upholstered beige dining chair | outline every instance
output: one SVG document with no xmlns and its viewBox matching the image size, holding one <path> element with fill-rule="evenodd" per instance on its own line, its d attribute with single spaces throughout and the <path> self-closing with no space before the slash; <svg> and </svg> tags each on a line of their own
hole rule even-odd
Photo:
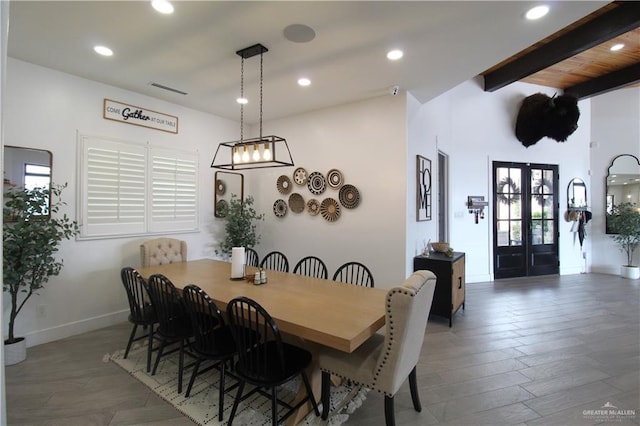
<svg viewBox="0 0 640 426">
<path fill-rule="evenodd" d="M 164 237 L 146 241 L 140 246 L 142 267 L 154 266 L 159 265 L 187 261 L 187 245 L 185 241 L 172 238 L 166 238 Z"/>
<path fill-rule="evenodd" d="M 329 414 L 330 400 L 330 382 L 332 374 L 378 391 L 385 395 L 385 417 L 387 426 L 395 425 L 394 406 L 394 397 L 408 376 L 413 404 L 416 411 L 421 411 L 421 407 L 416 380 L 416 367 L 420 355 L 436 282 L 436 276 L 430 271 L 416 271 L 400 286 L 389 289 L 386 299 L 386 335 L 376 334 L 350 354 L 329 348 L 322 348 L 318 354 L 319 365 L 322 372 L 322 418 L 326 420 Z"/>
</svg>

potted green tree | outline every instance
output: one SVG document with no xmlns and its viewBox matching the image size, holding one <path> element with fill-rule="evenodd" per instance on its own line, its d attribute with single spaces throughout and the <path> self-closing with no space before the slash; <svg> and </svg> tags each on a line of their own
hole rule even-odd
<svg viewBox="0 0 640 426">
<path fill-rule="evenodd" d="M 15 364 L 26 358 L 26 343 L 23 337 L 16 337 L 14 331 L 16 318 L 29 299 L 41 289 L 51 276 L 58 275 L 63 266 L 63 261 L 55 256 L 62 239 L 70 239 L 78 233 L 77 221 L 72 221 L 66 214 L 61 217 L 56 217 L 62 204 L 61 193 L 65 185 L 52 185 L 51 189 L 45 188 L 26 189 L 18 187 L 10 188 L 4 193 L 3 224 L 3 291 L 9 293 L 11 304 L 8 327 L 8 335 L 5 341 L 5 365 Z"/>
<path fill-rule="evenodd" d="M 614 241 L 618 244 L 621 251 L 626 254 L 627 259 L 627 263 L 621 267 L 621 275 L 626 278 L 635 279 L 640 278 L 640 267 L 634 264 L 634 253 L 640 244 L 640 210 L 632 203 L 626 202 L 613 206 L 612 212 L 608 216 L 608 222 L 611 231 L 615 233 L 612 237 Z"/>
<path fill-rule="evenodd" d="M 236 194 L 232 194 L 229 203 L 228 209 L 224 218 L 225 222 L 225 236 L 215 251 L 216 254 L 228 259 L 231 255 L 233 247 L 238 247 L 253 248 L 260 242 L 260 236 L 256 230 L 256 222 L 264 219 L 264 214 L 259 214 L 253 206 L 255 201 L 252 196 L 248 196 L 242 201 Z"/>
</svg>

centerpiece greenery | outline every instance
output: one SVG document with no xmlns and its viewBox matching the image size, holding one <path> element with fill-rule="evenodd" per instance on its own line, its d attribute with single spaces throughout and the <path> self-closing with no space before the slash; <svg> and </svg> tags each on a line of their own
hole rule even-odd
<svg viewBox="0 0 640 426">
<path fill-rule="evenodd" d="M 61 199 L 61 194 L 66 185 L 52 185 L 51 189 L 42 187 L 33 189 L 16 187 L 8 189 L 4 194 L 3 222 L 3 291 L 9 292 L 11 303 L 8 327 L 8 337 L 4 344 L 11 344 L 24 339 L 15 337 L 14 330 L 16 318 L 28 300 L 41 289 L 51 276 L 58 275 L 63 267 L 63 260 L 55 257 L 62 240 L 71 238 L 77 234 L 79 229 L 76 221 L 72 221 L 66 214 L 61 217 L 55 217 L 61 206 L 65 204 Z M 24 297 L 19 297 L 20 293 L 24 293 Z"/>
<path fill-rule="evenodd" d="M 239 247 L 252 248 L 258 244 L 260 240 L 260 236 L 256 230 L 256 222 L 264 219 L 264 214 L 257 212 L 253 206 L 254 202 L 253 196 L 248 196 L 242 201 L 237 195 L 232 194 L 230 200 L 228 209 L 224 218 L 225 222 L 225 238 L 219 244 L 219 248 L 215 250 L 215 254 L 230 258 L 233 247 Z"/>
<path fill-rule="evenodd" d="M 621 251 L 626 254 L 627 262 L 624 266 L 631 267 L 637 267 L 633 263 L 634 253 L 640 244 L 640 212 L 634 203 L 625 202 L 613 206 L 612 212 L 608 216 L 608 222 L 611 231 L 616 233 L 610 237 L 618 244 Z"/>
</svg>

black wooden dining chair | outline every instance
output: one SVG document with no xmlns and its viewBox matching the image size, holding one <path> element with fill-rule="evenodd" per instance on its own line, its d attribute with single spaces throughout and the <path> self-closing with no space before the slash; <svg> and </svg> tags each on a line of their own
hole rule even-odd
<svg viewBox="0 0 640 426">
<path fill-rule="evenodd" d="M 265 256 L 260 263 L 260 267 L 266 269 L 279 271 L 284 272 L 289 272 L 289 264 L 287 259 L 285 255 L 278 251 L 272 251 Z"/>
<path fill-rule="evenodd" d="M 194 333 L 195 340 L 191 347 L 194 353 L 196 360 L 188 386 L 185 393 L 185 397 L 189 397 L 196 376 L 209 371 L 213 368 L 217 368 L 220 372 L 219 376 L 218 419 L 221 423 L 223 419 L 224 399 L 225 393 L 237 387 L 237 383 L 225 389 L 225 382 L 227 371 L 227 362 L 232 360 L 236 352 L 236 346 L 230 330 L 226 325 L 223 315 L 214 302 L 205 291 L 195 285 L 187 285 L 183 290 L 182 295 L 185 306 L 190 318 Z M 212 365 L 200 370 L 201 363 L 208 360 L 215 361 Z"/>
<path fill-rule="evenodd" d="M 158 321 L 156 313 L 146 288 L 146 283 L 143 277 L 133 267 L 125 267 L 121 269 L 121 279 L 127 295 L 130 311 L 128 319 L 133 325 L 125 351 L 124 358 L 127 358 L 133 342 L 146 338 L 148 339 L 147 346 L 147 363 L 146 372 L 150 371 L 151 360 L 154 335 L 154 329 Z M 148 330 L 147 334 L 135 337 L 139 325 Z"/>
<path fill-rule="evenodd" d="M 248 248 L 245 248 L 245 264 L 248 266 L 258 267 L 259 265 L 259 257 L 257 251 L 251 248 L 246 247 Z"/>
<path fill-rule="evenodd" d="M 168 278 L 161 274 L 154 274 L 149 278 L 148 285 L 148 290 L 157 313 L 159 324 L 156 334 L 160 337 L 161 342 L 153 369 L 151 374 L 155 376 L 161 357 L 179 350 L 178 381 L 178 393 L 182 393 L 182 382 L 184 367 L 185 346 L 190 344 L 190 340 L 193 336 L 193 331 L 191 323 L 183 302 L 177 290 L 174 285 Z M 178 343 L 178 347 L 165 353 L 166 346 L 174 343 Z"/>
<path fill-rule="evenodd" d="M 313 256 L 306 256 L 299 261 L 295 266 L 293 270 L 293 273 L 317 278 L 326 279 L 328 278 L 328 274 L 326 266 L 324 262 L 320 258 Z"/>
<path fill-rule="evenodd" d="M 230 301 L 227 307 L 228 323 L 237 346 L 238 360 L 235 366 L 235 373 L 241 381 L 233 405 L 228 424 L 231 426 L 240 402 L 257 392 L 271 400 L 272 424 L 274 426 L 285 420 L 306 402 L 311 401 L 316 416 L 320 415 L 305 369 L 311 364 L 312 356 L 310 352 L 300 347 L 283 342 L 278 326 L 266 310 L 255 301 L 246 297 L 239 297 Z M 277 387 L 299 376 L 301 376 L 307 395 L 293 406 L 277 397 Z M 278 403 L 286 408 L 286 412 L 278 419 Z M 243 396 L 243 391 L 246 383 L 256 387 Z M 260 340 L 256 343 L 255 336 L 260 336 Z M 262 388 L 270 389 L 270 394 Z"/>
<path fill-rule="evenodd" d="M 364 264 L 357 262 L 347 262 L 339 267 L 334 274 L 332 280 L 338 281 L 374 288 L 374 281 L 373 276 L 369 269 Z"/>
</svg>

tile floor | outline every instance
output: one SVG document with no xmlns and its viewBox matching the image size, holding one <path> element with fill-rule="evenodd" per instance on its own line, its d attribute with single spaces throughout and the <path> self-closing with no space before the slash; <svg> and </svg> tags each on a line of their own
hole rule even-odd
<svg viewBox="0 0 640 426">
<path fill-rule="evenodd" d="M 406 383 L 396 397 L 396 419 L 398 425 L 557 425 L 640 424 L 640 281 L 631 281 L 608 275 L 588 274 L 544 277 L 467 284 L 466 309 L 457 313 L 450 329 L 446 319 L 433 316 L 429 322 L 418 369 L 418 381 L 423 409 L 421 413 L 414 412 Z M 118 325 L 29 349 L 26 362 L 5 368 L 8 425 L 191 425 L 190 421 L 112 363 L 102 362 L 103 355 L 124 347 L 130 328 L 128 322 Z M 350 418 L 346 425 L 384 425 L 383 397 L 371 391 L 366 401 Z M 617 407 L 617 415 L 594 416 L 589 410 L 616 411 L 602 407 L 607 404 Z"/>
</svg>

